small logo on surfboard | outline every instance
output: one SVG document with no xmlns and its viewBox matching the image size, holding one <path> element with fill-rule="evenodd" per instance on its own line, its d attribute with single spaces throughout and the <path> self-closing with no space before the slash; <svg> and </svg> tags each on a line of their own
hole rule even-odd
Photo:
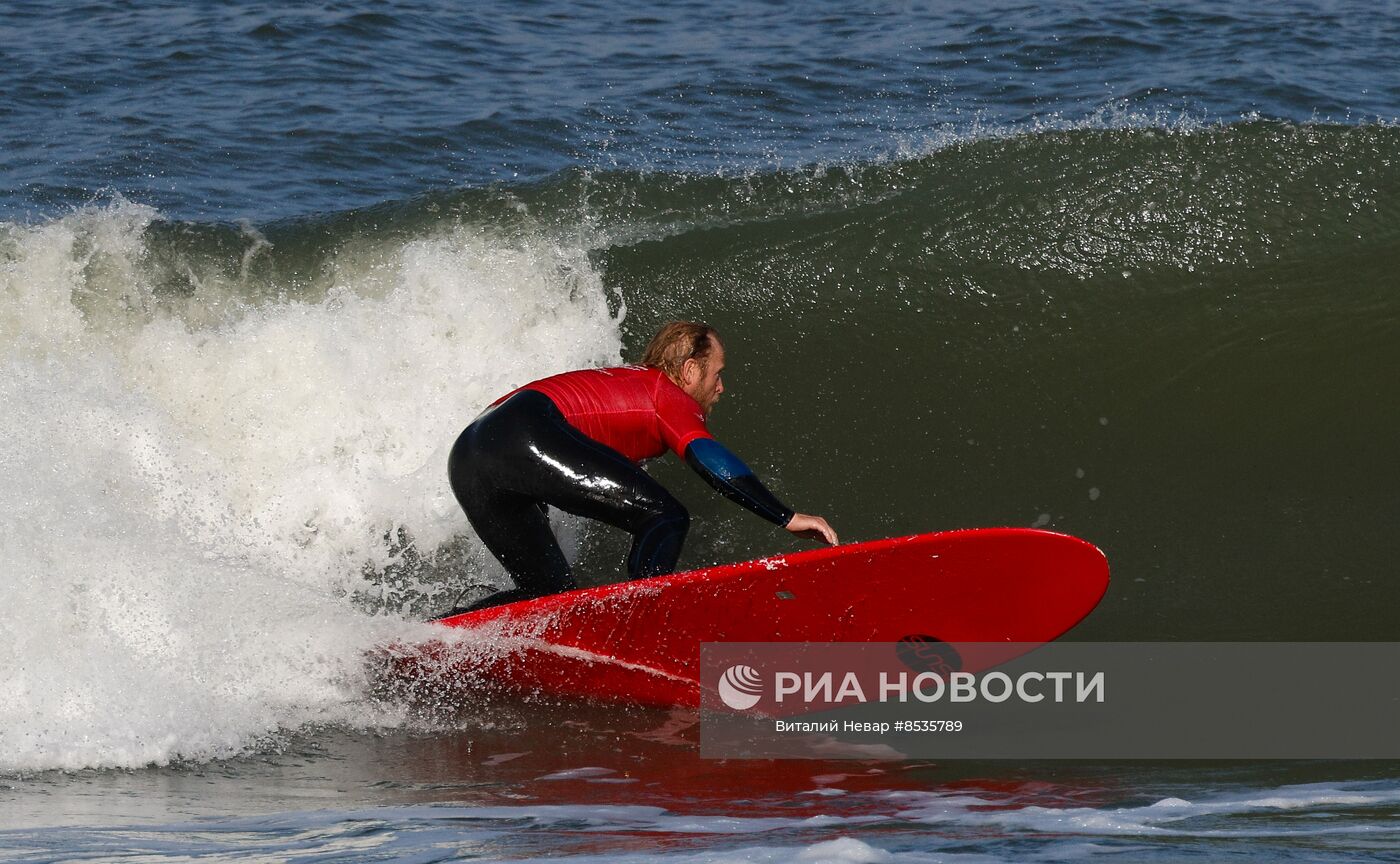
<svg viewBox="0 0 1400 864">
<path fill-rule="evenodd" d="M 942 677 L 961 670 L 963 666 L 962 658 L 954 646 L 932 636 L 921 634 L 903 636 L 896 645 L 896 656 L 907 667 L 916 672 L 932 672 Z"/>
<path fill-rule="evenodd" d="M 747 710 L 757 704 L 762 694 L 762 681 L 760 673 L 750 666 L 740 664 L 729 667 L 721 676 L 718 687 L 718 692 L 725 705 L 734 710 Z"/>
</svg>

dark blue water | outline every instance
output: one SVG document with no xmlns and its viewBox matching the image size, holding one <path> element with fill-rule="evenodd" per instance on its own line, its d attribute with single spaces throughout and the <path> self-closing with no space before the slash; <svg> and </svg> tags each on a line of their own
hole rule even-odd
<svg viewBox="0 0 1400 864">
<path fill-rule="evenodd" d="M 661 319 L 705 317 L 727 336 L 726 398 L 714 428 L 778 490 L 856 539 L 979 525 L 1040 525 L 1086 537 L 1106 550 L 1114 573 L 1108 596 L 1073 635 L 1104 640 L 1396 639 L 1400 321 L 1400 15 L 1392 3 L 1155 4 L 351 3 L 298 7 L 266 3 L 9 3 L 0 8 L 0 756 L 0 860 L 632 860 L 727 861 L 1400 860 L 1400 774 L 1391 763 L 722 763 L 698 759 L 694 714 L 484 701 L 441 717 L 373 698 L 361 658 L 384 640 L 424 638 L 423 619 L 472 582 L 501 581 L 445 487 L 445 453 L 462 425 L 495 396 L 542 374 L 632 357 Z M 693 512 L 686 568 L 798 548 L 670 463 L 652 470 Z M 625 539 L 567 522 L 561 528 L 585 584 L 612 580 Z"/>
<path fill-rule="evenodd" d="M 446 188 L 538 178 L 568 167 L 741 171 L 885 157 L 982 130 L 1094 121 L 1110 125 L 1237 120 L 1244 116 L 1359 123 L 1400 117 L 1400 84 L 1388 72 L 1400 41 L 1394 7 L 1369 3 L 1147 4 L 748 3 L 723 1 L 656 5 L 643 3 L 326 3 L 308 9 L 269 3 L 11 3 L 6 6 L 0 86 L 0 213 L 41 217 L 113 192 L 156 207 L 167 216 L 260 221 L 357 208 Z"/>
</svg>

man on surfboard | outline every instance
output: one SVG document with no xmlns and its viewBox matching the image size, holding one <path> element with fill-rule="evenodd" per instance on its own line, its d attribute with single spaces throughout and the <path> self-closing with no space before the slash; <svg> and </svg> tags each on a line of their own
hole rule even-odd
<svg viewBox="0 0 1400 864">
<path fill-rule="evenodd" d="M 529 383 L 497 400 L 462 432 L 449 455 L 449 484 L 477 534 L 508 571 L 518 587 L 493 594 L 453 614 L 576 588 L 571 570 L 552 534 L 546 514 L 548 505 L 625 529 L 634 537 L 627 559 L 628 577 L 633 579 L 673 573 L 689 524 L 689 514 L 679 501 L 640 468 L 639 462 L 672 450 L 724 496 L 793 533 L 835 545 L 838 538 L 824 518 L 796 512 L 777 499 L 739 458 L 714 439 L 706 428 L 706 418 L 723 392 L 724 348 L 716 331 L 701 322 L 666 323 L 652 338 L 639 365 L 568 372 Z"/>
</svg>

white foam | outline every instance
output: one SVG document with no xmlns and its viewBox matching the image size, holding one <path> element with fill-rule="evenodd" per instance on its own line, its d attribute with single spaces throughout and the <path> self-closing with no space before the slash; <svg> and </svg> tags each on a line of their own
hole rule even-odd
<svg viewBox="0 0 1400 864">
<path fill-rule="evenodd" d="M 360 702 L 363 649 L 409 626 L 357 612 L 347 598 L 373 589 L 361 572 L 393 563 L 400 529 L 427 553 L 468 528 L 445 482 L 445 457 L 457 432 L 493 397 L 540 374 L 618 360 L 618 323 L 585 253 L 529 238 L 498 239 L 467 228 L 334 258 L 325 267 L 328 283 L 315 301 L 236 302 L 240 296 L 277 296 L 276 285 L 254 292 L 217 273 L 192 273 L 196 293 L 175 305 L 146 281 L 147 228 L 159 214 L 119 201 L 38 226 L 0 225 L 0 507 L 0 752 L 0 771 L 138 765 L 229 754 L 308 722 L 393 723 Z"/>
<path fill-rule="evenodd" d="M 851 837 L 842 837 L 833 840 L 817 843 L 798 852 L 794 860 L 804 862 L 849 862 L 849 864 L 876 864 L 893 860 L 893 856 L 888 852 Z"/>
<path fill-rule="evenodd" d="M 1393 783 L 1361 784 L 1334 786 L 1327 784 L 1304 784 L 1238 793 L 1210 794 L 1194 801 L 1170 796 L 1143 805 L 1103 807 L 1027 805 L 1023 807 L 984 809 L 988 801 L 974 795 L 912 792 L 892 793 L 887 797 L 910 804 L 898 813 L 899 818 L 932 824 L 985 825 L 1004 829 L 1107 836 L 1269 837 L 1303 835 L 1368 833 L 1374 826 L 1360 825 L 1329 826 L 1324 823 L 1289 820 L 1268 825 L 1250 819 L 1243 828 L 1229 824 L 1229 817 L 1281 811 L 1310 811 L 1323 813 L 1330 807 L 1386 806 L 1400 802 L 1400 790 Z M 1210 820 L 1202 823 L 1189 822 L 1202 816 Z"/>
<path fill-rule="evenodd" d="M 548 774 L 537 778 L 543 781 L 556 781 L 581 779 L 601 777 L 615 773 L 614 769 L 590 766 L 571 769 L 566 769 Z"/>
</svg>

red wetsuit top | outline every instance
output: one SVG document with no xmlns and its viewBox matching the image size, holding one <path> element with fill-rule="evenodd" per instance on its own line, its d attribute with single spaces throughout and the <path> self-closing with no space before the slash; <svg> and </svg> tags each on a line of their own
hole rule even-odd
<svg viewBox="0 0 1400 864">
<path fill-rule="evenodd" d="M 585 435 L 616 450 L 634 462 L 661 455 L 669 448 L 684 460 L 686 447 L 694 440 L 713 437 L 706 428 L 704 414 L 699 404 L 657 368 L 631 365 L 567 372 L 530 383 L 502 397 L 497 404 L 522 389 L 536 391 L 548 396 L 569 423 Z"/>
</svg>

